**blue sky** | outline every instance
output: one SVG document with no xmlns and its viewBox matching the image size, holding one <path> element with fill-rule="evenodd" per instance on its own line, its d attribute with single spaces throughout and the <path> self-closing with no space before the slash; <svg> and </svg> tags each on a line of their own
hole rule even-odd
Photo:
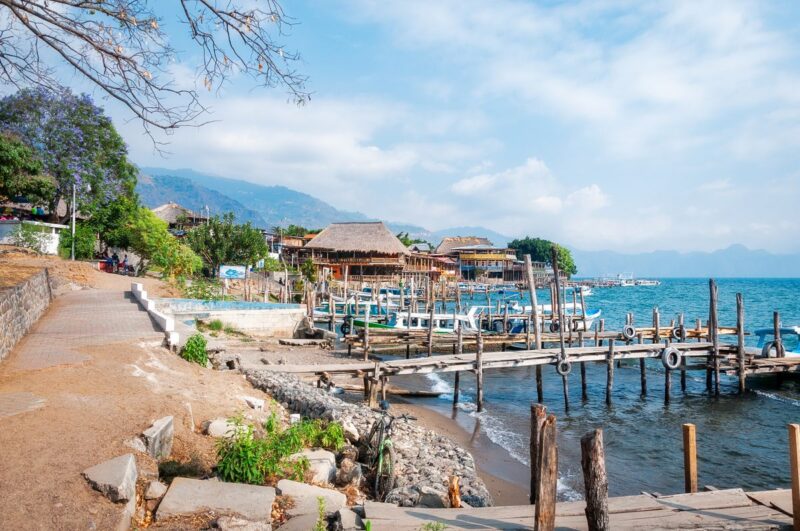
<svg viewBox="0 0 800 531">
<path fill-rule="evenodd" d="M 180 167 L 267 184 L 283 184 L 322 198 L 337 207 L 434 229 L 480 224 L 513 237 L 530 233 L 580 248 L 643 251 L 658 249 L 713 250 L 735 243 L 778 252 L 800 251 L 800 7 L 794 1 L 583 2 L 461 1 L 301 0 L 282 4 L 298 24 L 284 40 L 286 48 L 302 53 L 299 69 L 308 76 L 313 100 L 302 108 L 290 104 L 283 89 L 255 89 L 244 77 L 203 98 L 218 122 L 169 136 L 171 155 L 162 158 L 123 111 L 108 105 L 139 164 Z M 180 83 L 194 84 L 190 51 L 174 69 Z M 174 35 L 184 29 L 168 16 L 161 26 Z"/>
</svg>

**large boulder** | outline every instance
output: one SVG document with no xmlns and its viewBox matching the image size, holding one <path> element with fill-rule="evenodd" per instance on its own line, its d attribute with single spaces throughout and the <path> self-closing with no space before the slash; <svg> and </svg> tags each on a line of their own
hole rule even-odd
<svg viewBox="0 0 800 531">
<path fill-rule="evenodd" d="M 221 531 L 271 531 L 272 527 L 270 523 L 260 522 L 255 522 L 232 516 L 222 516 L 217 519 L 214 526 Z"/>
<path fill-rule="evenodd" d="M 169 457 L 172 448 L 174 431 L 173 416 L 166 416 L 154 422 L 152 426 L 145 430 L 142 435 L 149 455 L 156 459 L 160 459 Z"/>
<path fill-rule="evenodd" d="M 307 459 L 309 464 L 309 470 L 311 482 L 322 484 L 333 483 L 336 475 L 336 460 L 335 456 L 332 452 L 325 450 L 311 450 L 307 449 L 289 456 L 289 460 L 293 461 L 303 458 Z"/>
<path fill-rule="evenodd" d="M 270 487 L 213 481 L 207 481 L 185 478 L 175 478 L 166 494 L 159 505 L 157 514 L 158 518 L 181 515 L 187 515 L 207 511 L 230 515 L 237 515 L 246 520 L 257 522 L 271 523 L 271 510 L 275 495 L 275 489 Z"/>
<path fill-rule="evenodd" d="M 218 438 L 222 437 L 229 438 L 235 434 L 236 426 L 234 423 L 224 418 L 217 418 L 207 422 L 204 430 L 207 435 Z"/>
<path fill-rule="evenodd" d="M 113 502 L 125 502 L 134 498 L 135 494 L 137 475 L 136 463 L 133 454 L 126 454 L 109 460 L 84 470 L 82 474 L 92 487 L 102 493 Z"/>
<path fill-rule="evenodd" d="M 151 481 L 145 493 L 145 500 L 152 500 L 161 498 L 166 492 L 168 487 L 163 483 L 159 481 Z"/>
</svg>

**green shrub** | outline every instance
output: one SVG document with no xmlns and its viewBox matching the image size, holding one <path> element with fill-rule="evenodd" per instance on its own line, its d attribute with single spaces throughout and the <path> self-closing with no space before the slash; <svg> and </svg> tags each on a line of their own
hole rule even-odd
<svg viewBox="0 0 800 531">
<path fill-rule="evenodd" d="M 94 255 L 96 236 L 95 230 L 87 224 L 77 223 L 75 233 L 75 259 L 91 259 Z M 65 258 L 71 257 L 72 237 L 71 230 L 64 230 L 60 232 L 59 249 L 59 255 Z"/>
<path fill-rule="evenodd" d="M 208 325 L 208 329 L 215 331 L 222 331 L 224 327 L 224 326 L 221 320 L 217 319 L 211 321 Z"/>
<path fill-rule="evenodd" d="M 189 283 L 184 284 L 181 289 L 183 294 L 186 298 L 212 301 L 223 300 L 221 282 L 214 280 L 208 280 L 199 278 L 195 278 Z"/>
<path fill-rule="evenodd" d="M 218 464 L 217 469 L 222 479 L 226 481 L 255 484 L 263 484 L 273 479 L 285 478 L 302 481 L 309 465 L 306 459 L 288 460 L 289 456 L 298 452 L 307 447 L 321 447 L 338 451 L 345 444 L 343 430 L 339 423 L 324 423 L 318 420 L 304 420 L 282 430 L 276 416 L 272 414 L 264 424 L 265 434 L 263 438 L 256 437 L 253 426 L 244 424 L 241 416 L 231 420 L 235 427 L 233 437 L 219 440 L 217 447 Z"/>
<path fill-rule="evenodd" d="M 181 351 L 181 357 L 187 360 L 201 365 L 206 366 L 208 359 L 206 348 L 206 341 L 202 334 L 194 334 L 189 338 Z"/>
<path fill-rule="evenodd" d="M 49 237 L 48 235 L 49 231 L 47 228 L 27 223 L 20 223 L 12 234 L 11 239 L 12 243 L 17 246 L 32 250 L 39 254 L 46 252 Z"/>
</svg>

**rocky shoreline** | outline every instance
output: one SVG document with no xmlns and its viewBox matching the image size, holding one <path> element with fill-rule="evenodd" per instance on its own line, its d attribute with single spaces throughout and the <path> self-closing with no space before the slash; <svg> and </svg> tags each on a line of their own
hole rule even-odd
<svg viewBox="0 0 800 531">
<path fill-rule="evenodd" d="M 472 455 L 448 438 L 421 427 L 412 421 L 395 423 L 392 437 L 398 457 L 396 487 L 388 495 L 386 501 L 408 507 L 449 507 L 448 480 L 451 475 L 458 476 L 462 501 L 473 507 L 492 506 L 493 502 L 487 487 L 479 476 Z M 314 387 L 299 380 L 295 376 L 270 370 L 245 370 L 247 378 L 253 386 L 270 394 L 288 410 L 310 418 L 340 421 L 348 429 L 356 431 L 360 437 L 365 437 L 370 427 L 379 415 L 365 406 L 348 403 L 331 394 L 327 390 Z"/>
</svg>

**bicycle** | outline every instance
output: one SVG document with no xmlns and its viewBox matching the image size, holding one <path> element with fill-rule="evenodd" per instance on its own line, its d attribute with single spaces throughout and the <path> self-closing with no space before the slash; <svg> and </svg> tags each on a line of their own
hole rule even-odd
<svg viewBox="0 0 800 531">
<path fill-rule="evenodd" d="M 381 418 L 372 425 L 363 447 L 366 456 L 364 460 L 373 476 L 373 491 L 377 501 L 383 501 L 394 486 L 395 480 L 394 467 L 396 460 L 394 445 L 390 437 L 393 425 L 395 420 L 416 420 L 416 417 L 405 414 L 396 417 L 388 413 L 389 405 L 388 401 L 381 401 L 378 409 L 372 409 L 381 414 Z"/>
</svg>

